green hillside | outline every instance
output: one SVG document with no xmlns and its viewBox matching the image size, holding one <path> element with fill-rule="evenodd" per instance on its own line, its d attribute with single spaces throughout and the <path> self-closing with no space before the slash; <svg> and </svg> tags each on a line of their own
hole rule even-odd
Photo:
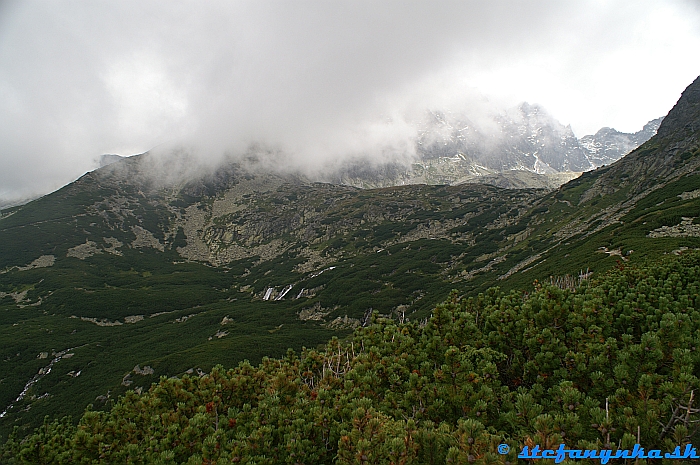
<svg viewBox="0 0 700 465">
<path fill-rule="evenodd" d="M 216 366 L 233 367 L 246 360 L 254 367 L 263 362 L 277 367 L 289 348 L 300 354 L 318 350 L 335 336 L 344 348 L 348 337 L 365 338 L 374 313 L 387 326 L 403 325 L 417 342 L 438 305 L 454 290 L 463 303 L 497 285 L 504 292 L 537 292 L 537 286 L 598 289 L 612 278 L 601 278 L 610 269 L 624 270 L 653 262 L 700 247 L 700 78 L 688 87 L 652 139 L 615 164 L 585 174 L 556 190 L 503 189 L 487 185 L 434 186 L 414 185 L 367 190 L 309 181 L 298 176 L 250 172 L 234 162 L 195 177 L 165 176 L 156 169 L 159 162 L 151 153 L 129 158 L 90 173 L 58 191 L 30 203 L 0 211 L 0 437 L 4 440 L 17 426 L 19 438 L 41 425 L 45 416 L 79 418 L 88 404 L 98 412 L 109 412 L 127 392 L 145 393 L 158 379 L 208 373 Z M 520 374 L 508 372 L 503 383 L 512 393 Z M 641 313 L 651 318 L 666 303 L 660 300 Z M 689 312 L 697 310 L 697 300 L 689 293 L 683 307 Z M 493 348 L 485 345 L 469 357 L 491 357 Z M 632 318 L 633 344 L 641 344 L 641 332 Z M 526 362 L 535 367 L 552 362 L 552 355 Z M 492 434 L 515 430 L 494 423 Z M 398 422 L 409 418 L 378 409 Z M 277 376 L 268 366 L 265 376 Z M 697 278 L 684 284 L 689 289 Z M 520 309 L 511 316 L 518 321 Z"/>
<path fill-rule="evenodd" d="M 424 324 L 376 318 L 346 341 L 332 340 L 321 350 L 289 351 L 283 359 L 266 358 L 256 367 L 244 362 L 229 370 L 218 365 L 207 375 L 164 378 L 140 396 L 131 391 L 108 412 L 86 411 L 76 427 L 69 421 L 48 421 L 31 436 L 21 441 L 14 437 L 5 445 L 5 463 L 266 464 L 291 463 L 387 464 L 516 463 L 516 455 L 524 445 L 556 449 L 561 442 L 578 449 L 632 449 L 635 444 L 668 452 L 698 441 L 698 411 L 692 407 L 700 382 L 700 336 L 700 252 L 609 272 L 604 278 L 570 291 L 546 284 L 529 293 L 490 291 L 461 300 L 456 294 L 435 308 L 433 316 Z M 509 444 L 510 454 L 498 456 L 497 445 Z"/>
<path fill-rule="evenodd" d="M 149 186 L 123 180 L 132 176 L 113 169 L 91 173 L 52 195 L 5 213 L 0 222 L 0 236 L 3 246 L 0 256 L 0 337 L 4 363 L 0 367 L 0 404 L 7 415 L 0 419 L 0 432 L 7 434 L 14 425 L 37 426 L 45 416 L 79 415 L 88 403 L 102 409 L 128 389 L 146 388 L 161 376 L 181 375 L 190 369 L 208 371 L 217 364 L 232 366 L 245 359 L 257 364 L 265 356 L 282 356 L 288 348 L 316 347 L 333 336 L 344 337 L 374 312 L 399 319 L 422 320 L 452 290 L 466 261 L 483 265 L 513 222 L 526 213 L 542 191 L 510 191 L 488 186 L 409 186 L 368 191 L 340 186 L 304 183 L 272 176 L 247 179 L 234 172 L 221 184 L 181 185 L 176 196 L 155 187 L 140 195 Z M 136 375 L 135 366 L 153 368 L 153 374 Z M 74 356 L 57 359 L 66 350 Z M 48 374 L 43 371 L 55 360 Z M 210 188 L 212 196 L 200 193 Z"/>
</svg>

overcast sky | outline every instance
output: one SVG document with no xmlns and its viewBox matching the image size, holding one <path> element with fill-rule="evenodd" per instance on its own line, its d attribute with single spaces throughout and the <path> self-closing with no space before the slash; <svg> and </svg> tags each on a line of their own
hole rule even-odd
<svg viewBox="0 0 700 465">
<path fill-rule="evenodd" d="M 503 108 L 524 101 L 540 104 L 580 137 L 606 126 L 633 133 L 649 120 L 666 114 L 689 83 L 700 74 L 700 0 L 596 0 L 328 1 L 87 1 L 0 1 L 0 202 L 48 192 L 95 168 L 95 158 L 104 153 L 137 154 L 161 144 L 187 144 L 213 160 L 224 152 L 237 153 L 256 140 L 287 151 L 300 163 L 312 166 L 331 158 L 396 144 L 412 136 L 411 116 L 428 108 L 479 112 L 486 104 Z"/>
</svg>

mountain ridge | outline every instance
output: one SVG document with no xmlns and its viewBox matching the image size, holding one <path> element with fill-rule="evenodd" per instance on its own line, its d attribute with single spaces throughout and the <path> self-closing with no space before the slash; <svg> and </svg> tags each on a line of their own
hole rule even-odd
<svg viewBox="0 0 700 465">
<path fill-rule="evenodd" d="M 593 135 L 577 138 L 569 126 L 562 125 L 540 106 L 524 103 L 519 106 L 494 117 L 492 123 L 497 128 L 481 129 L 466 116 L 435 111 L 429 112 L 416 140 L 416 159 L 408 166 L 395 162 L 372 166 L 360 161 L 346 164 L 338 173 L 330 178 L 334 182 L 369 188 L 418 183 L 436 184 L 489 183 L 493 179 L 500 179 L 500 187 L 523 186 L 523 181 L 507 182 L 522 172 L 537 174 L 526 187 L 556 188 L 580 173 L 614 162 L 633 150 L 654 135 L 663 117 L 652 120 L 636 133 L 624 133 L 608 128 L 603 128 Z"/>
<path fill-rule="evenodd" d="M 424 321 L 452 289 L 471 296 L 497 285 L 504 289 L 530 289 L 534 280 L 558 282 L 594 278 L 611 268 L 700 247 L 696 224 L 700 203 L 700 152 L 697 131 L 700 80 L 696 80 L 683 94 L 655 136 L 620 161 L 587 173 L 556 189 L 503 189 L 488 185 L 410 185 L 371 189 L 311 182 L 301 176 L 254 172 L 234 163 L 191 179 L 185 176 L 192 164 L 185 156 L 169 161 L 170 172 L 159 171 L 163 161 L 151 154 L 130 157 L 90 173 L 53 194 L 3 212 L 0 222 L 0 335 L 5 363 L 0 364 L 0 403 L 6 415 L 0 419 L 0 432 L 5 435 L 16 425 L 26 429 L 39 424 L 45 415 L 79 414 L 89 402 L 106 409 L 112 399 L 132 389 L 145 389 L 159 377 L 209 370 L 217 363 L 231 366 L 246 359 L 256 363 L 266 356 L 282 356 L 287 349 L 315 346 L 367 323 L 374 312 L 393 320 Z"/>
</svg>

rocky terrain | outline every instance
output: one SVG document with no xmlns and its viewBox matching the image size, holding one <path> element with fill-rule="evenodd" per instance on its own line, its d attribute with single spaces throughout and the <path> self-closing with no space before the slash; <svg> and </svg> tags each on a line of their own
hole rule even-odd
<svg viewBox="0 0 700 465">
<path fill-rule="evenodd" d="M 493 117 L 487 126 L 474 124 L 467 115 L 438 112 L 428 112 L 415 142 L 417 158 L 409 167 L 397 162 L 377 165 L 361 162 L 349 163 L 329 178 L 333 182 L 368 188 L 420 183 L 435 184 L 485 183 L 507 188 L 533 187 L 554 189 L 584 172 L 616 161 L 645 142 L 655 134 L 663 118 L 658 118 L 646 124 L 643 129 L 635 133 L 623 133 L 610 128 L 603 128 L 595 134 L 577 138 L 571 128 L 560 123 L 540 106 L 524 103 L 518 107 Z"/>
<path fill-rule="evenodd" d="M 363 158 L 351 159 L 338 168 L 320 176 L 320 180 L 331 183 L 366 188 L 390 187 L 411 184 L 426 184 L 430 185 L 472 183 L 489 184 L 505 188 L 534 188 L 555 189 L 586 171 L 614 162 L 644 143 L 655 134 L 663 118 L 658 118 L 646 124 L 643 129 L 635 133 L 623 133 L 611 128 L 602 128 L 595 134 L 577 138 L 571 128 L 560 123 L 540 106 L 523 103 L 518 107 L 494 116 L 490 124 L 485 127 L 473 124 L 467 116 L 435 111 L 427 112 L 415 141 L 416 157 L 412 162 L 373 163 Z M 115 163 L 125 158 L 112 154 L 100 156 L 99 167 Z"/>
<path fill-rule="evenodd" d="M 496 284 L 505 289 L 530 289 L 535 279 L 563 283 L 592 279 L 609 268 L 700 247 L 696 232 L 700 207 L 700 81 L 695 80 L 661 124 L 656 135 L 621 160 L 582 175 L 555 189 L 521 189 L 543 172 L 566 177 L 557 170 L 585 168 L 586 151 L 557 126 L 539 130 L 522 122 L 547 120 L 540 109 L 521 106 L 522 123 L 502 122 L 523 136 L 501 148 L 512 156 L 489 172 L 488 157 L 481 158 L 479 176 L 510 189 L 484 184 L 432 185 L 410 184 L 364 190 L 348 184 L 311 182 L 301 176 L 254 172 L 234 162 L 192 179 L 152 174 L 158 160 L 148 154 L 116 160 L 54 193 L 23 205 L 2 210 L 0 218 L 0 409 L 0 432 L 5 435 L 15 426 L 36 425 L 47 414 L 79 414 L 89 402 L 102 409 L 128 389 L 143 389 L 159 377 L 206 371 L 218 363 L 230 366 L 246 359 L 256 362 L 267 356 L 281 356 L 289 348 L 313 347 L 368 322 L 374 312 L 396 320 L 423 321 L 453 288 L 470 296 Z M 470 164 L 476 155 L 468 150 L 476 130 L 462 126 L 441 142 L 423 139 L 424 157 L 434 164 L 464 148 L 458 159 Z M 524 162 L 513 155 L 519 146 L 532 148 L 545 145 Z M 556 161 L 554 146 L 566 149 L 569 158 Z M 452 124 L 446 116 L 434 124 Z M 528 169 L 505 172 L 519 164 Z M 398 173 L 387 170 L 385 180 Z"/>
<path fill-rule="evenodd" d="M 657 118 L 644 125 L 643 129 L 635 133 L 622 133 L 612 128 L 602 128 L 595 134 L 582 137 L 579 142 L 582 147 L 588 151 L 587 157 L 593 166 L 598 167 L 613 163 L 645 142 L 655 135 L 664 118 Z"/>
</svg>

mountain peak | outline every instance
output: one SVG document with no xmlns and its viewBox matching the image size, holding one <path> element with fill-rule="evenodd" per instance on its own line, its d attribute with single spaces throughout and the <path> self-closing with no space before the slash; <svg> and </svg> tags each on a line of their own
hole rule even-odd
<svg viewBox="0 0 700 465">
<path fill-rule="evenodd" d="M 676 104 L 671 110 L 660 126 L 657 133 L 660 138 L 665 138 L 673 134 L 678 138 L 684 139 L 689 137 L 697 141 L 700 130 L 700 76 L 684 90 Z"/>
<path fill-rule="evenodd" d="M 700 76 L 684 91 L 678 101 L 661 123 L 656 135 L 632 152 L 598 174 L 593 184 L 580 198 L 581 204 L 600 195 L 605 195 L 616 192 L 622 188 L 631 184 L 628 195 L 644 195 L 669 183 L 700 169 L 699 145 L 700 141 Z M 655 120 L 648 124 L 653 124 Z"/>
</svg>

